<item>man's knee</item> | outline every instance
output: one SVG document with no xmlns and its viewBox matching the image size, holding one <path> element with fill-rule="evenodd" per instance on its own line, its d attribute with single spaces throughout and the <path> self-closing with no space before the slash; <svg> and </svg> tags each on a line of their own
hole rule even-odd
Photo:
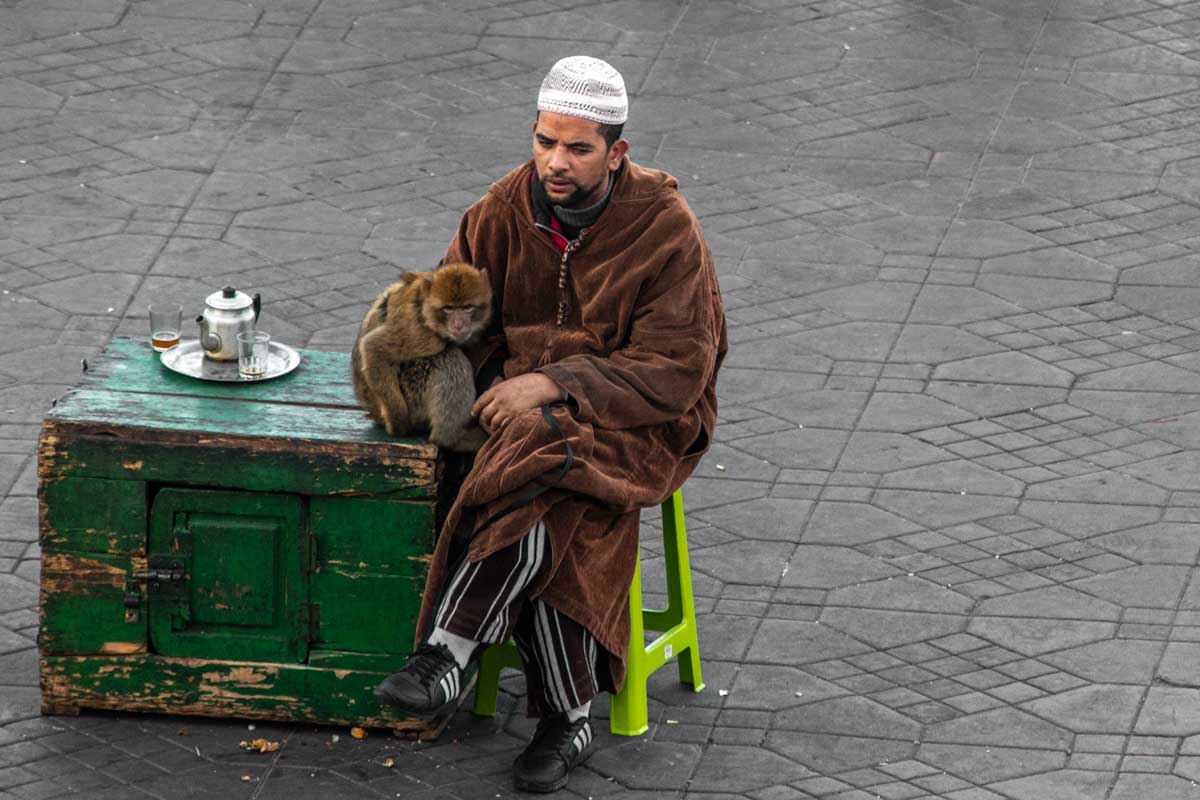
<svg viewBox="0 0 1200 800">
<path fill-rule="evenodd" d="M 558 437 L 544 419 L 540 407 L 522 411 L 509 419 L 502 428 L 492 434 L 494 437 L 499 436 L 502 442 L 510 444 L 534 444 L 539 442 L 544 438 L 553 436 L 556 440 Z"/>
<path fill-rule="evenodd" d="M 540 407 L 524 410 L 511 418 L 505 427 L 506 432 L 510 431 L 519 436 L 528 434 L 547 427 Z"/>
</svg>

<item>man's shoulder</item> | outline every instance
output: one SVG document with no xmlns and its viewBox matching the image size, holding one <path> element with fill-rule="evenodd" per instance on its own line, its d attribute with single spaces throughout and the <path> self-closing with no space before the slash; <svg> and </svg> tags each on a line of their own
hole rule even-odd
<svg viewBox="0 0 1200 800">
<path fill-rule="evenodd" d="M 623 180 L 613 198 L 614 204 L 624 207 L 626 211 L 658 227 L 692 226 L 696 218 L 680 191 L 678 180 L 668 172 L 627 161 L 623 173 Z"/>
<path fill-rule="evenodd" d="M 623 165 L 621 180 L 613 197 L 614 202 L 647 202 L 670 203 L 675 202 L 680 198 L 678 180 L 665 171 L 641 165 L 627 158 Z"/>
</svg>

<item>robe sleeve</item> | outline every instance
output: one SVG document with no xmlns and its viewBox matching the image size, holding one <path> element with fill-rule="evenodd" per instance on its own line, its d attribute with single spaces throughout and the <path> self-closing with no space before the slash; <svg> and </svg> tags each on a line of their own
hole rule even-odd
<svg viewBox="0 0 1200 800">
<path fill-rule="evenodd" d="M 663 269 L 641 290 L 633 312 L 630 333 L 625 344 L 607 357 L 583 354 L 569 356 L 539 369 L 568 392 L 578 408 L 578 419 L 609 429 L 627 429 L 677 420 L 696 405 L 712 377 L 719 341 L 715 274 L 707 247 L 695 229 L 668 257 Z"/>
</svg>

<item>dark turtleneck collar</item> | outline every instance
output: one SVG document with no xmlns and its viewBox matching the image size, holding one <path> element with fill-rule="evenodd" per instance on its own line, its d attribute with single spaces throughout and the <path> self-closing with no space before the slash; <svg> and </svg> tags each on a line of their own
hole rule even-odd
<svg viewBox="0 0 1200 800">
<path fill-rule="evenodd" d="M 535 169 L 531 183 L 531 191 L 535 222 L 549 228 L 551 213 L 562 228 L 564 234 L 569 241 L 578 237 L 580 231 L 594 224 L 608 204 L 621 167 L 615 170 L 609 173 L 607 186 L 604 196 L 596 203 L 583 209 L 569 209 L 552 203 Z"/>
</svg>

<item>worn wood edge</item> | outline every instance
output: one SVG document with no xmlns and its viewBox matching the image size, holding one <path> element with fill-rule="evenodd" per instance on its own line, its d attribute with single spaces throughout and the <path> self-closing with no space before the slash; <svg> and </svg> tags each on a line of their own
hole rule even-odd
<svg viewBox="0 0 1200 800">
<path fill-rule="evenodd" d="M 437 489 L 444 473 L 444 464 L 437 447 L 431 444 L 413 445 L 397 442 L 370 443 L 315 440 L 262 438 L 249 436 L 199 435 L 195 432 L 130 427 L 47 419 L 43 423 L 38 443 L 39 495 L 43 494 L 46 485 L 78 471 L 80 465 L 71 464 L 71 444 L 78 443 L 104 448 L 117 441 L 133 448 L 196 448 L 200 451 L 223 447 L 235 460 L 243 454 L 249 459 L 260 461 L 273 455 L 281 455 L 302 461 L 339 462 L 345 470 L 360 469 L 367 465 L 373 473 L 391 471 L 399 473 L 388 479 L 394 490 L 415 496 L 437 497 Z M 134 458 L 122 462 L 123 475 L 103 475 L 111 479 L 143 480 L 144 461 Z M 352 496 L 375 493 L 346 488 L 322 493 L 331 496 Z"/>
<path fill-rule="evenodd" d="M 107 545 L 101 550 L 88 550 L 68 541 L 49 521 L 50 508 L 45 496 L 45 489 L 49 485 L 66 477 L 52 476 L 39 476 L 37 496 L 38 506 L 38 542 L 43 554 L 50 553 L 89 553 L 116 556 L 137 556 L 146 554 L 146 537 L 142 536 L 136 544 L 130 543 L 126 546 L 120 546 L 118 535 L 111 531 L 104 531 L 108 537 Z M 94 534 L 102 533 L 101 529 L 89 527 L 88 532 Z M 46 565 L 43 559 L 43 570 Z"/>
<path fill-rule="evenodd" d="M 287 401 L 271 395 L 239 398 L 178 393 L 158 393 L 134 390 L 116 391 L 108 387 L 77 386 L 58 399 L 43 418 L 126 427 L 131 417 L 141 427 L 172 431 L 179 429 L 219 435 L 295 437 L 331 441 L 354 441 L 372 444 L 396 444 L 399 439 L 386 433 L 381 426 L 370 421 L 367 412 L 357 407 L 330 404 L 314 398 L 315 393 L 301 393 Z M 409 446 L 428 444 L 427 439 L 415 435 L 398 438 Z"/>
<path fill-rule="evenodd" d="M 43 420 L 39 432 L 37 445 L 38 461 L 38 473 L 39 479 L 44 479 L 47 469 L 52 461 L 45 456 L 56 452 L 60 439 L 55 421 L 47 418 Z M 39 500 L 42 493 L 39 480 Z"/>
<path fill-rule="evenodd" d="M 67 552 L 42 552 L 39 586 L 39 610 L 38 645 L 44 655 L 61 656 L 82 655 L 64 649 L 50 634 L 45 609 L 52 607 L 54 599 L 66 597 L 92 597 L 111 598 L 114 592 L 123 592 L 128 578 L 136 571 L 146 569 L 148 565 L 147 557 L 124 554 L 100 554 L 127 561 L 127 568 L 108 564 L 90 556 L 98 555 Z M 145 624 L 130 631 L 140 635 L 141 639 L 105 641 L 100 646 L 100 654 L 128 655 L 148 652 Z"/>
<path fill-rule="evenodd" d="M 123 656 L 91 655 L 44 655 L 39 658 L 42 713 L 75 715 L 84 709 L 190 715 L 217 718 L 237 718 L 391 729 L 399 737 L 417 740 L 433 739 L 440 735 L 473 688 L 476 679 L 473 674 L 457 702 L 432 719 L 405 719 L 367 714 L 355 716 L 324 715 L 310 712 L 302 698 L 281 698 L 295 705 L 287 709 L 259 708 L 252 705 L 253 697 L 241 702 L 227 700 L 224 706 L 218 700 L 183 703 L 149 697 L 92 691 L 71 681 L 64 671 L 68 665 L 95 664 L 98 672 L 111 672 L 127 666 L 154 666 L 169 672 L 172 668 L 228 670 L 230 675 L 224 682 L 236 680 L 238 676 L 251 676 L 260 671 L 311 671 L 341 679 L 353 672 L 383 679 L 387 673 L 313 667 L 309 665 L 217 660 L 144 654 Z"/>
<path fill-rule="evenodd" d="M 439 447 L 429 442 L 414 443 L 398 440 L 373 442 L 257 436 L 162 428 L 54 418 L 48 417 L 43 422 L 39 439 L 39 457 L 48 452 L 53 452 L 63 440 L 86 437 L 100 437 L 176 446 L 200 445 L 205 446 L 217 445 L 260 452 L 287 452 L 301 454 L 332 454 L 345 457 L 366 457 L 378 460 L 383 464 L 415 467 L 438 461 Z"/>
<path fill-rule="evenodd" d="M 102 591 L 108 589 L 123 590 L 133 571 L 147 569 L 147 557 L 124 554 L 102 554 L 116 560 L 126 561 L 128 567 L 105 563 L 91 554 L 72 552 L 43 552 L 40 583 L 43 594 L 89 596 L 98 592 L 106 596 L 111 593 Z"/>
</svg>

